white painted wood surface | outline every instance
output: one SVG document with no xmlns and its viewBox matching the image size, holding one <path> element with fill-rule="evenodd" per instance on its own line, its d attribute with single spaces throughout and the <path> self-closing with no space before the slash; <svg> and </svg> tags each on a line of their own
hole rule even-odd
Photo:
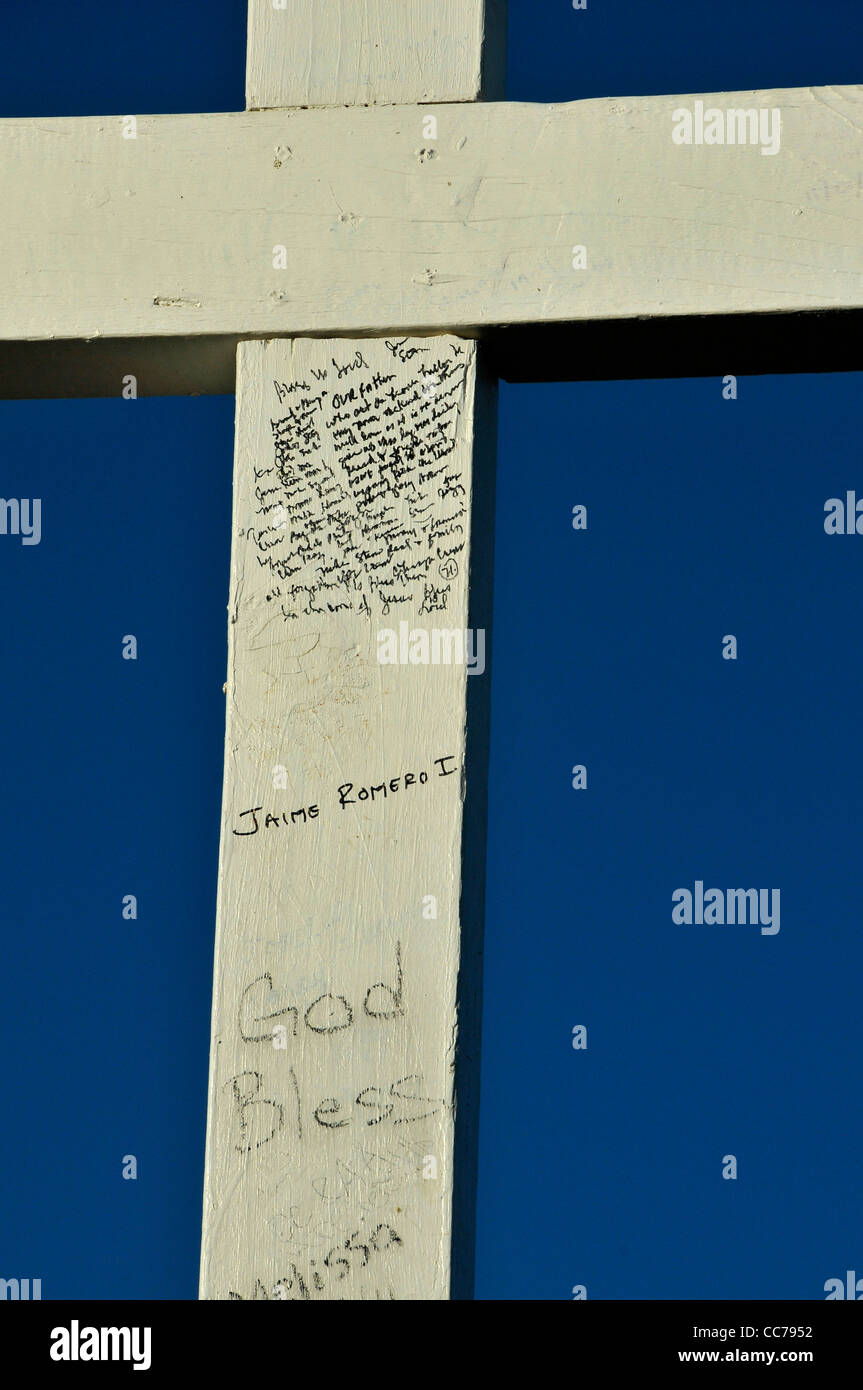
<svg viewBox="0 0 863 1390">
<path fill-rule="evenodd" d="M 275 9 L 272 0 L 249 0 L 246 104 L 249 109 L 270 107 L 380 104 L 418 101 L 451 102 L 476 100 L 481 94 L 485 0 L 290 0 L 285 8 Z"/>
<path fill-rule="evenodd" d="M 239 345 L 226 743 L 201 1281 L 201 1298 L 442 1299 L 448 1297 L 453 1125 L 452 1110 L 466 671 L 464 664 L 379 664 L 378 630 L 465 629 L 476 345 L 449 336 L 412 341 L 283 340 Z"/>
<path fill-rule="evenodd" d="M 5 193 L 0 270 L 0 339 L 238 333 L 244 335 L 473 331 L 485 325 L 660 315 L 857 307 L 863 305 L 863 87 L 734 93 L 703 98 L 719 107 L 781 108 L 782 149 L 766 158 L 757 146 L 681 146 L 672 142 L 672 113 L 694 97 L 615 98 L 558 105 L 471 103 L 438 106 L 438 141 L 422 138 L 423 107 L 379 107 L 138 118 L 138 140 L 122 139 L 120 118 L 0 120 L 0 185 Z M 572 269 L 575 245 L 587 247 L 587 269 Z M 275 246 L 286 248 L 286 269 L 273 269 Z"/>
</svg>

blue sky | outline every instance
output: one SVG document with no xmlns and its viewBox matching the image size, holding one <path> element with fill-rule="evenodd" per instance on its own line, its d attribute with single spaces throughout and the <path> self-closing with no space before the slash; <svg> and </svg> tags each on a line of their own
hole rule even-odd
<svg viewBox="0 0 863 1390">
<path fill-rule="evenodd" d="M 724 400 L 718 378 L 501 387 L 491 685 L 492 721 L 476 1285 L 478 1299 L 569 1299 L 581 1283 L 591 1298 L 816 1298 L 827 1279 L 863 1265 L 859 919 L 862 537 L 824 535 L 824 500 L 863 486 L 859 455 L 859 374 L 739 378 L 737 401 Z M 233 397 L 0 403 L 0 495 L 44 499 L 40 545 L 0 536 L 2 720 L 0 1032 L 7 1098 L 0 1130 L 0 1276 L 42 1277 L 44 1298 L 192 1298 L 196 1297 L 223 730 Z M 861 20 L 857 3 L 656 4 L 510 0 L 508 97 L 529 100 L 858 82 Z M 0 54 L 0 116 L 241 109 L 245 5 L 59 3 L 6 5 Z M 698 880 L 708 886 L 781 888 L 781 929 L 673 924 L 671 893 Z M 124 634 L 138 636 L 138 662 L 120 660 Z M 138 921 L 121 919 L 123 894 L 138 895 Z M 136 1154 L 140 1180 L 123 1182 L 121 1160 Z M 738 660 L 722 660 L 724 635 L 737 635 Z M 588 507 L 587 531 L 572 530 L 575 504 Z M 587 766 L 587 790 L 571 788 L 573 765 Z M 726 1154 L 738 1157 L 738 1180 L 721 1179 Z M 587 1051 L 570 1045 L 577 1024 L 587 1026 Z M 170 622 L 180 587 L 188 620 Z"/>
</svg>

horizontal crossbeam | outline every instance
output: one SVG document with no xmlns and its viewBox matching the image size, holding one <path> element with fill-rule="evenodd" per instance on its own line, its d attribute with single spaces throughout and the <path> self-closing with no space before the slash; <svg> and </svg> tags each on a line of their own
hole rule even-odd
<svg viewBox="0 0 863 1390">
<path fill-rule="evenodd" d="M 538 330 L 578 323 L 700 316 L 798 315 L 863 308 L 863 88 L 847 87 L 585 101 L 551 106 L 513 103 L 337 108 L 138 118 L 135 139 L 125 139 L 121 117 L 0 121 L 0 185 L 5 191 L 3 246 L 0 258 L 0 341 L 48 345 L 97 340 L 207 340 L 210 368 L 186 369 L 180 343 L 162 377 L 188 383 L 176 389 L 209 389 L 237 339 L 250 336 L 516 333 L 524 344 Z M 678 143 L 682 111 L 700 103 L 703 110 L 779 112 L 782 120 L 751 129 L 781 133 L 774 154 L 762 143 L 694 143 Z M 545 375 L 584 376 L 583 364 L 548 360 Z"/>
</svg>

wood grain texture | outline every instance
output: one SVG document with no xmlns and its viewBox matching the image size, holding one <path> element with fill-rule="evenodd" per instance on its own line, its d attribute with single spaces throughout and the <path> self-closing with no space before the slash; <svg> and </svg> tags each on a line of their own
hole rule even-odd
<svg viewBox="0 0 863 1390">
<path fill-rule="evenodd" d="M 451 102 L 476 100 L 482 93 L 482 52 L 487 0 L 360 0 L 291 0 L 285 9 L 274 9 L 272 0 L 249 0 L 246 104 L 249 109 L 294 106 L 358 105 L 409 102 Z M 503 29 L 506 15 L 494 13 L 494 24 Z"/>
<path fill-rule="evenodd" d="M 226 739 L 200 1297 L 207 1299 L 444 1299 L 448 1297 L 466 675 L 465 662 L 380 664 L 378 631 L 465 629 L 476 350 L 474 343 L 441 337 L 395 343 L 304 340 L 241 343 L 239 347 Z"/>
<path fill-rule="evenodd" d="M 587 101 L 561 105 L 469 103 L 438 107 L 438 141 L 423 140 L 421 107 L 381 107 L 139 118 L 137 141 L 122 140 L 118 118 L 0 120 L 0 185 L 6 190 L 0 260 L 0 339 L 174 336 L 473 332 L 492 325 L 652 316 L 861 307 L 863 303 L 863 87 L 724 93 L 704 100 L 725 107 L 781 108 L 782 149 L 770 158 L 751 146 L 679 146 L 672 142 L 672 111 L 694 99 L 676 96 Z M 587 269 L 573 270 L 572 246 L 587 246 Z M 286 269 L 273 269 L 273 247 L 286 247 Z"/>
</svg>

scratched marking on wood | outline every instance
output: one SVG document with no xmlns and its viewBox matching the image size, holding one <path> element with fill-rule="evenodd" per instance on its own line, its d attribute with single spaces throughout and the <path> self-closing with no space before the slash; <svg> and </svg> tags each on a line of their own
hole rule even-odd
<svg viewBox="0 0 863 1390">
<path fill-rule="evenodd" d="M 378 664 L 378 631 L 406 632 L 465 629 L 475 345 L 446 336 L 413 340 L 302 340 L 243 343 L 239 347 L 227 725 L 201 1279 L 201 1298 L 442 1299 L 449 1291 L 452 1114 L 465 692 L 464 636 L 458 663 Z"/>
</svg>

